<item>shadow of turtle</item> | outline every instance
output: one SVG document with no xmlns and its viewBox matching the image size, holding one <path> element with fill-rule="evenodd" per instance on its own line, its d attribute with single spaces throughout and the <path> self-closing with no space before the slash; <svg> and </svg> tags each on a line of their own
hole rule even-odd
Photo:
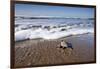
<svg viewBox="0 0 100 69">
<path fill-rule="evenodd" d="M 70 47 L 73 51 L 73 47 L 71 43 L 67 42 L 66 42 L 68 46 L 69 49 Z"/>
</svg>

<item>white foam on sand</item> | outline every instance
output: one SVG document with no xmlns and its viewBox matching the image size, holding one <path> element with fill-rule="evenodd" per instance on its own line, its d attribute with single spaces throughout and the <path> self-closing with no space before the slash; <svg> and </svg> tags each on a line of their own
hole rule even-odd
<svg viewBox="0 0 100 69">
<path fill-rule="evenodd" d="M 46 29 L 39 28 L 35 30 L 31 29 L 22 30 L 15 32 L 15 41 L 17 41 L 29 39 L 35 39 L 39 38 L 46 39 L 56 39 L 67 36 L 71 35 L 75 35 L 87 33 L 94 33 L 94 32 L 93 28 L 74 28 L 62 31 L 61 32 L 61 28 L 57 28 L 48 30 Z"/>
</svg>

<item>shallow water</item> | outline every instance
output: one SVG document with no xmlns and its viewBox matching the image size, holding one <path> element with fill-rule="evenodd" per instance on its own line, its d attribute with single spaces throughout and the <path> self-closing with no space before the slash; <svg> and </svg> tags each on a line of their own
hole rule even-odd
<svg viewBox="0 0 100 69">
<path fill-rule="evenodd" d="M 46 19 L 15 19 L 15 41 L 30 39 L 42 38 L 43 39 L 56 39 L 61 38 L 65 36 L 75 35 L 87 33 L 94 33 L 94 20 L 92 19 L 85 19 L 69 18 L 60 18 L 56 19 L 58 18 L 51 19 L 53 18 L 49 19 L 48 18 Z"/>
</svg>

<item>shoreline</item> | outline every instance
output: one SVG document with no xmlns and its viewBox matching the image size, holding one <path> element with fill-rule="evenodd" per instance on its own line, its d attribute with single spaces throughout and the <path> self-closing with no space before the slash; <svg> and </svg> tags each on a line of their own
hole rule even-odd
<svg viewBox="0 0 100 69">
<path fill-rule="evenodd" d="M 82 35 L 78 35 L 66 37 L 54 40 L 28 40 L 17 42 L 15 42 L 15 67 L 31 66 L 39 65 L 43 65 L 58 64 L 62 64 L 75 63 L 90 62 L 95 61 L 94 44 L 94 35 L 92 34 L 84 34 Z M 71 43 L 74 49 L 73 50 L 71 53 L 71 55 L 68 55 L 68 52 L 70 51 L 66 50 L 65 49 L 64 53 L 60 52 L 62 51 L 61 49 L 57 49 L 56 47 L 60 42 L 62 39 L 66 41 Z"/>
<path fill-rule="evenodd" d="M 29 41 L 33 40 L 34 41 L 43 41 L 44 40 L 49 41 L 53 41 L 61 39 L 59 40 L 63 39 L 67 38 L 66 39 L 71 37 L 75 37 L 83 35 L 94 35 L 94 33 L 84 33 L 84 34 L 72 35 L 66 36 L 56 39 L 44 39 L 40 38 L 32 39 L 28 39 L 16 41 L 14 42 L 17 43 L 26 41 L 30 40 Z"/>
</svg>

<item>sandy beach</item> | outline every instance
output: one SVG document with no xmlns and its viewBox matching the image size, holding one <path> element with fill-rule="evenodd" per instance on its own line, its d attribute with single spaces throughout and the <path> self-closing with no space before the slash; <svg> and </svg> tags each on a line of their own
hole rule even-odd
<svg viewBox="0 0 100 69">
<path fill-rule="evenodd" d="M 95 55 L 94 48 L 95 50 L 94 43 L 94 35 L 92 34 L 82 34 L 84 35 L 79 35 L 71 36 L 53 40 L 45 40 L 41 39 L 27 40 L 23 41 L 15 42 L 15 67 L 21 67 L 34 66 L 45 65 L 62 64 L 77 63 L 91 62 L 95 61 Z M 73 50 L 67 49 L 63 49 L 65 50 L 58 48 L 57 49 L 57 45 L 61 42 L 59 41 L 63 40 L 71 43 L 73 47 Z"/>
</svg>

